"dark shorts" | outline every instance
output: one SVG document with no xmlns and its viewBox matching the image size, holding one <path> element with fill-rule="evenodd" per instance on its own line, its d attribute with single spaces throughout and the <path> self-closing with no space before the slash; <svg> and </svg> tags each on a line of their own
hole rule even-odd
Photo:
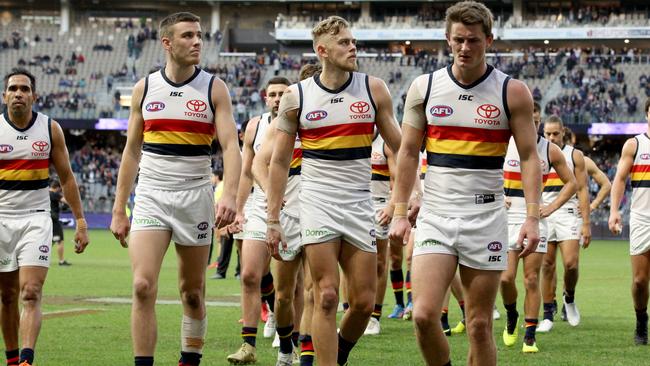
<svg viewBox="0 0 650 366">
<path fill-rule="evenodd" d="M 53 235 L 52 239 L 53 243 L 57 243 L 64 240 L 64 234 L 63 227 L 61 223 L 58 219 L 52 219 L 53 223 Z"/>
</svg>

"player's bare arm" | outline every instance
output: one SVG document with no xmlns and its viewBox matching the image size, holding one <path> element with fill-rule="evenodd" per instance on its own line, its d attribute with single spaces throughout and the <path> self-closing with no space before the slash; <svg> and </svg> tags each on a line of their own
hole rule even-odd
<svg viewBox="0 0 650 366">
<path fill-rule="evenodd" d="M 212 89 L 212 101 L 215 108 L 215 122 L 217 134 L 217 138 L 223 150 L 224 172 L 224 189 L 221 198 L 216 206 L 216 214 L 215 221 L 218 226 L 224 226 L 229 224 L 234 221 L 236 213 L 236 202 L 235 197 L 237 190 L 242 164 L 242 160 L 239 149 L 236 125 L 233 117 L 231 100 L 226 84 L 220 79 L 215 77 Z"/>
<path fill-rule="evenodd" d="M 540 161 L 536 147 L 536 132 L 533 121 L 533 99 L 527 86 L 519 80 L 511 80 L 507 87 L 507 102 L 511 111 L 510 126 L 521 161 L 522 182 L 527 208 L 527 216 L 519 234 L 518 245 L 522 246 L 524 238 L 528 239 L 526 247 L 520 252 L 520 257 L 524 257 L 535 251 L 539 241 L 539 199 L 541 192 L 541 172 Z"/>
<path fill-rule="evenodd" d="M 286 243 L 282 229 L 279 223 L 280 212 L 282 205 L 288 177 L 288 173 L 291 162 L 292 154 L 299 122 L 298 110 L 299 106 L 299 102 L 294 84 L 285 91 L 280 103 L 277 119 L 277 124 L 272 155 L 269 167 L 269 185 L 267 189 L 267 243 L 273 257 L 281 261 L 282 259 L 279 254 L 279 244 L 286 248 Z"/>
<path fill-rule="evenodd" d="M 129 233 L 130 227 L 130 223 L 125 210 L 128 198 L 136 179 L 140 160 L 143 141 L 143 132 L 144 122 L 142 114 L 141 105 L 144 95 L 144 88 L 145 80 L 141 79 L 134 87 L 131 102 L 130 112 L 127 130 L 127 140 L 122 154 L 122 158 L 119 170 L 114 205 L 112 210 L 111 231 L 115 237 L 123 247 L 127 247 L 127 243 L 126 239 Z"/>
<path fill-rule="evenodd" d="M 76 228 L 74 236 L 75 248 L 75 253 L 82 253 L 88 244 L 89 240 L 87 229 L 87 224 L 85 220 L 78 187 L 70 165 L 68 151 L 65 144 L 65 140 L 63 132 L 60 126 L 56 121 L 52 121 L 52 152 L 51 159 L 61 183 L 62 190 L 65 201 L 70 207 L 76 220 Z"/>
<path fill-rule="evenodd" d="M 396 152 L 399 150 L 401 142 L 401 134 L 397 123 L 395 119 L 391 95 L 383 80 L 370 76 L 369 79 L 370 90 L 377 109 L 375 122 L 380 133 L 387 145 L 392 151 Z"/>
<path fill-rule="evenodd" d="M 622 220 L 619 208 L 625 192 L 626 180 L 630 174 L 634 159 L 635 153 L 638 147 L 638 141 L 634 138 L 630 138 L 625 143 L 623 147 L 620 159 L 618 163 L 615 178 L 614 176 L 610 197 L 610 213 L 608 223 L 610 231 L 615 234 L 620 234 L 622 227 Z"/>
<path fill-rule="evenodd" d="M 589 176 L 593 178 L 600 188 L 595 199 L 591 202 L 590 207 L 591 211 L 593 211 L 599 207 L 607 196 L 610 194 L 611 188 L 611 183 L 606 174 L 598 168 L 594 161 L 590 158 L 584 155 L 585 165 L 586 169 Z"/>
<path fill-rule="evenodd" d="M 236 216 L 235 221 L 233 224 L 232 232 L 237 233 L 243 231 L 244 219 L 244 210 L 245 204 L 250 194 L 253 183 L 253 177 L 251 168 L 255 154 L 253 149 L 253 145 L 257 129 L 260 119 L 259 117 L 255 117 L 250 120 L 244 133 L 244 137 L 242 149 L 242 166 L 236 196 Z"/>
<path fill-rule="evenodd" d="M 269 184 L 269 166 L 272 156 L 274 143 L 273 142 L 276 135 L 276 128 L 277 124 L 276 119 L 273 119 L 269 125 L 262 139 L 262 145 L 259 151 L 255 155 L 252 165 L 252 173 L 254 180 L 265 193 L 267 191 Z"/>
<path fill-rule="evenodd" d="M 587 172 L 585 166 L 584 155 L 579 150 L 573 149 L 573 155 L 575 166 L 574 170 L 577 183 L 577 194 L 580 213 L 583 219 L 581 233 L 583 240 L 583 248 L 587 249 L 591 241 L 590 210 Z"/>
<path fill-rule="evenodd" d="M 402 172 L 396 176 L 393 193 L 393 201 L 395 206 L 392 225 L 389 236 L 391 241 L 395 241 L 403 243 L 407 242 L 411 227 L 407 218 L 408 202 L 416 180 L 416 176 L 420 167 L 419 150 L 423 139 L 427 121 L 424 112 L 424 98 L 418 89 L 417 82 L 428 82 L 428 75 L 424 75 L 417 78 L 412 84 L 407 94 L 402 125 L 402 137 L 400 147 L 397 154 L 397 171 Z"/>
<path fill-rule="evenodd" d="M 550 163 L 557 173 L 560 179 L 564 184 L 556 199 L 554 200 L 548 205 L 541 207 L 540 216 L 544 218 L 549 216 L 554 212 L 561 207 L 575 194 L 577 189 L 575 177 L 569 168 L 562 152 L 558 146 L 552 143 L 549 143 L 549 157 Z"/>
<path fill-rule="evenodd" d="M 394 188 L 394 183 L 396 175 L 395 173 L 397 168 L 396 163 L 396 156 L 389 147 L 384 144 L 384 154 L 386 155 L 390 178 L 390 184 L 391 192 Z M 391 222 L 393 214 L 394 206 L 392 194 L 385 208 L 380 212 L 378 217 L 379 223 L 381 226 L 387 225 Z"/>
</svg>

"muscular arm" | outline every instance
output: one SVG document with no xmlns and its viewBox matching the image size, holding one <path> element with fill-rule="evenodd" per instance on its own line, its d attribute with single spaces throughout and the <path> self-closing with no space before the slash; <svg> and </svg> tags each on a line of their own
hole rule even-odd
<svg viewBox="0 0 650 366">
<path fill-rule="evenodd" d="M 276 119 L 273 119 L 268 127 L 264 136 L 261 149 L 255 155 L 252 165 L 252 174 L 254 179 L 263 191 L 266 192 L 269 185 L 269 166 L 273 151 L 274 141 L 276 134 Z"/>
<path fill-rule="evenodd" d="M 255 154 L 253 149 L 253 145 L 260 118 L 256 117 L 250 120 L 245 131 L 242 149 L 242 166 L 236 198 L 236 206 L 237 214 L 239 215 L 243 214 L 245 204 L 250 194 L 251 188 L 253 185 L 253 175 L 251 170 Z"/>
<path fill-rule="evenodd" d="M 600 188 L 595 199 L 591 203 L 590 208 L 592 211 L 599 207 L 606 197 L 610 194 L 611 188 L 611 183 L 608 178 L 606 174 L 600 170 L 592 159 L 584 155 L 585 165 L 586 169 L 589 176 L 593 178 Z"/>
<path fill-rule="evenodd" d="M 65 144 L 65 140 L 63 132 L 58 122 L 52 121 L 52 152 L 51 157 L 52 161 L 60 180 L 65 201 L 70 207 L 77 222 L 75 236 L 75 243 L 76 241 L 75 251 L 79 253 L 83 252 L 88 243 L 87 224 L 85 223 L 83 210 L 77 184 L 70 165 L 68 151 Z"/>
<path fill-rule="evenodd" d="M 235 217 L 235 196 L 238 186 L 242 164 L 242 160 L 239 149 L 239 143 L 236 125 L 233 117 L 232 104 L 227 86 L 221 79 L 215 77 L 212 88 L 212 102 L 215 107 L 215 122 L 218 142 L 222 146 L 224 166 L 224 189 L 220 200 L 217 205 L 216 222 L 222 226 L 231 223 Z"/>
<path fill-rule="evenodd" d="M 392 151 L 397 152 L 400 147 L 401 139 L 399 128 L 394 116 L 394 112 L 392 103 L 392 99 L 388 90 L 384 82 L 380 79 L 373 77 L 369 77 L 370 90 L 377 109 L 375 122 L 380 133 L 388 146 Z"/>
<path fill-rule="evenodd" d="M 575 166 L 574 171 L 577 183 L 577 193 L 579 208 L 583 221 L 582 225 L 583 247 L 588 248 L 591 239 L 590 218 L 589 192 L 588 191 L 588 176 L 585 167 L 585 163 L 583 155 L 579 150 L 573 149 L 573 155 Z"/>
<path fill-rule="evenodd" d="M 542 209 L 542 217 L 547 217 L 562 206 L 565 203 L 576 193 L 576 181 L 574 176 L 567 164 L 563 154 L 559 147 L 553 143 L 549 143 L 549 152 L 551 165 L 555 170 L 561 180 L 564 184 L 557 197 L 547 206 Z"/>
<path fill-rule="evenodd" d="M 536 147 L 536 132 L 533 121 L 533 101 L 529 90 L 525 84 L 517 80 L 511 80 L 507 86 L 507 101 L 511 111 L 510 126 L 517 148 L 520 157 L 523 189 L 527 208 L 537 206 L 541 193 L 541 169 Z M 524 238 L 528 237 L 528 243 L 519 256 L 523 257 L 534 252 L 539 241 L 539 213 L 528 212 L 526 221 L 522 227 L 519 237 L 518 244 L 522 244 Z"/>
<path fill-rule="evenodd" d="M 610 215 L 608 223 L 610 229 L 613 233 L 618 234 L 621 223 L 620 204 L 625 192 L 626 180 L 630 174 L 634 160 L 634 155 L 637 149 L 638 142 L 635 138 L 629 138 L 626 142 L 623 147 L 620 159 L 618 163 L 616 174 L 612 186 L 610 198 Z"/>
</svg>

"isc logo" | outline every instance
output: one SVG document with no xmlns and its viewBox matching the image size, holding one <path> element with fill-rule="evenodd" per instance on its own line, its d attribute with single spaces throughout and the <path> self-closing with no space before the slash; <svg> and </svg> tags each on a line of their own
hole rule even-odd
<svg viewBox="0 0 650 366">
<path fill-rule="evenodd" d="M 200 233 L 199 235 L 198 233 L 197 239 L 201 240 L 202 239 L 206 239 L 208 234 L 209 233 Z"/>
<path fill-rule="evenodd" d="M 488 261 L 489 262 L 501 262 L 501 260 L 502 256 L 489 256 Z"/>
<path fill-rule="evenodd" d="M 169 96 L 174 97 L 181 97 L 183 96 L 183 92 L 182 91 L 178 92 L 180 91 L 171 91 Z"/>
<path fill-rule="evenodd" d="M 310 121 L 318 121 L 323 119 L 327 117 L 327 112 L 323 110 L 316 110 L 318 111 L 314 111 L 307 113 L 305 118 Z"/>
<path fill-rule="evenodd" d="M 458 100 L 465 101 L 472 101 L 473 99 L 473 95 L 465 95 L 461 94 L 460 96 L 459 94 Z"/>
<path fill-rule="evenodd" d="M 435 117 L 442 118 L 450 116 L 453 114 L 453 110 L 450 106 L 442 105 L 437 105 L 432 107 L 431 107 L 430 111 L 431 115 Z"/>
</svg>

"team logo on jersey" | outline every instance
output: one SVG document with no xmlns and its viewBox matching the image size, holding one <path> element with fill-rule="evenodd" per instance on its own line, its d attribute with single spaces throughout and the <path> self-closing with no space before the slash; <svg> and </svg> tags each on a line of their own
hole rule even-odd
<svg viewBox="0 0 650 366">
<path fill-rule="evenodd" d="M 202 222 L 198 224 L 197 227 L 198 230 L 203 231 L 207 230 L 209 226 L 208 222 Z"/>
<path fill-rule="evenodd" d="M 15 148 L 11 145 L 5 144 L 0 144 L 0 153 L 8 153 L 13 151 L 14 149 Z"/>
<path fill-rule="evenodd" d="M 41 245 L 40 247 L 39 245 L 39 251 L 43 253 L 48 253 L 49 251 L 49 246 L 45 245 Z"/>
<path fill-rule="evenodd" d="M 186 104 L 187 109 L 191 111 L 192 112 L 202 112 L 206 110 L 207 106 L 205 102 L 200 100 L 189 100 Z"/>
<path fill-rule="evenodd" d="M 508 162 L 507 162 L 509 166 L 514 167 L 518 167 L 520 166 L 520 162 L 518 160 L 514 160 L 514 159 L 512 160 L 508 160 Z"/>
<path fill-rule="evenodd" d="M 502 243 L 497 241 L 493 241 L 487 245 L 487 249 L 492 252 L 499 252 L 501 251 L 503 247 Z"/>
<path fill-rule="evenodd" d="M 33 150 L 37 152 L 44 152 L 48 150 L 49 148 L 49 143 L 45 141 L 37 141 L 32 144 L 32 146 Z"/>
<path fill-rule="evenodd" d="M 363 113 L 367 113 L 369 111 L 370 107 L 369 103 L 362 101 L 358 101 L 353 103 L 352 103 L 349 108 L 351 112 L 359 114 Z"/>
<path fill-rule="evenodd" d="M 433 117 L 442 118 L 447 117 L 452 115 L 454 111 L 452 107 L 444 105 L 436 105 L 432 107 L 431 106 L 430 112 Z"/>
<path fill-rule="evenodd" d="M 644 153 L 645 154 L 641 154 L 640 157 L 641 160 L 650 160 L 650 154 Z"/>
<path fill-rule="evenodd" d="M 147 112 L 155 112 L 163 110 L 165 108 L 165 104 L 163 102 L 159 102 L 155 101 L 147 104 L 145 108 Z"/>
<path fill-rule="evenodd" d="M 483 104 L 478 107 L 476 111 L 480 116 L 484 118 L 491 119 L 496 118 L 500 116 L 501 112 L 499 108 L 491 104 Z"/>
<path fill-rule="evenodd" d="M 315 110 L 317 111 L 313 111 L 306 114 L 306 119 L 310 121 L 318 121 L 323 119 L 327 117 L 328 113 L 326 111 L 322 110 Z"/>
</svg>

